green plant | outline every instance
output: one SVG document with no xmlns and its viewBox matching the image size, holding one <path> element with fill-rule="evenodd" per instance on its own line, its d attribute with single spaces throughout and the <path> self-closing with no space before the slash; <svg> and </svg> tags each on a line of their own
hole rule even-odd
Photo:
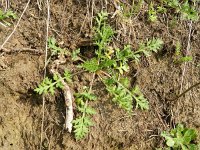
<svg viewBox="0 0 200 150">
<path fill-rule="evenodd" d="M 56 41 L 56 39 L 52 37 L 49 37 L 48 42 L 48 48 L 51 49 L 51 56 L 58 55 L 62 53 L 67 52 L 65 50 L 57 46 Z"/>
<path fill-rule="evenodd" d="M 188 1 L 189 0 L 187 0 L 182 4 L 181 9 L 181 11 L 180 9 L 182 19 L 196 21 L 198 21 L 199 17 L 198 11 L 194 8 L 196 7 L 190 5 Z"/>
<path fill-rule="evenodd" d="M 175 129 L 172 129 L 169 133 L 164 131 L 165 132 L 161 133 L 161 136 L 165 138 L 166 142 L 166 145 L 174 150 L 198 150 L 200 148 L 198 144 L 195 143 L 195 141 L 197 137 L 197 131 L 194 129 L 184 127 L 182 124 L 178 124 Z"/>
<path fill-rule="evenodd" d="M 138 62 L 142 54 L 146 56 L 151 56 L 152 52 L 156 52 L 161 48 L 163 44 L 162 40 L 158 38 L 154 38 L 151 40 L 149 40 L 145 43 L 141 43 L 138 50 L 134 52 L 129 44 L 122 49 L 116 48 L 112 48 L 109 44 L 111 40 L 113 33 L 112 28 L 106 24 L 107 14 L 103 12 L 104 13 L 100 13 L 96 19 L 97 23 L 97 27 L 95 27 L 95 43 L 97 44 L 98 48 L 96 52 L 98 58 L 93 58 L 82 63 L 80 66 L 84 69 L 92 73 L 97 73 L 101 79 L 101 75 L 102 71 L 106 76 L 103 82 L 106 86 L 106 88 L 109 93 L 113 98 L 113 102 L 117 103 L 121 107 L 131 113 L 133 106 L 133 100 L 137 101 L 136 102 L 136 108 L 149 109 L 148 102 L 140 91 L 138 87 L 132 88 L 129 89 L 127 86 L 120 83 L 124 73 L 129 71 L 129 66 L 128 64 L 129 60 L 134 60 Z M 127 83 L 130 82 L 127 78 Z"/>
<path fill-rule="evenodd" d="M 134 16 L 132 15 L 136 15 L 140 10 L 144 2 L 144 0 L 139 0 L 137 1 L 133 0 L 132 3 L 132 5 L 128 5 L 124 3 L 120 3 L 120 5 L 122 9 L 122 15 L 125 17 L 129 17 L 127 18 Z"/>
<path fill-rule="evenodd" d="M 73 61 L 76 61 L 80 59 L 78 55 L 80 53 L 80 49 L 80 48 L 73 51 L 72 52 L 71 56 Z"/>
<path fill-rule="evenodd" d="M 0 21 L 3 21 L 5 24 L 10 25 L 10 23 L 6 21 L 5 20 L 9 18 L 16 19 L 17 17 L 17 16 L 13 11 L 9 10 L 5 12 L 4 13 L 1 9 L 0 12 Z"/>
<path fill-rule="evenodd" d="M 75 95 L 76 99 L 76 103 L 78 111 L 82 114 L 73 121 L 73 122 L 75 130 L 74 129 L 75 137 L 78 141 L 79 140 L 85 137 L 85 136 L 89 131 L 89 127 L 93 125 L 93 123 L 90 116 L 96 114 L 96 112 L 94 108 L 88 106 L 88 101 L 93 101 L 97 99 L 96 96 L 88 91 L 86 87 L 82 93 L 76 93 Z"/>
<path fill-rule="evenodd" d="M 176 59 L 176 63 L 180 63 L 189 62 L 193 60 L 193 57 L 191 56 L 183 56 L 185 57 L 180 57 L 177 61 Z"/>
<path fill-rule="evenodd" d="M 104 83 L 106 86 L 106 88 L 112 97 L 113 97 L 112 100 L 116 103 L 122 108 L 129 112 L 129 113 L 132 112 L 133 106 L 133 99 L 135 100 L 136 104 L 136 108 L 139 108 L 143 110 L 147 110 L 149 109 L 149 105 L 147 100 L 144 97 L 138 86 L 137 86 L 131 90 L 129 90 L 130 82 L 128 78 L 121 78 L 121 80 L 119 81 L 113 77 L 113 78 L 106 79 Z"/>
<path fill-rule="evenodd" d="M 149 109 L 149 104 L 147 100 L 142 93 L 138 86 L 131 87 L 130 80 L 124 77 L 125 72 L 129 72 L 129 64 L 131 60 L 138 62 L 141 55 L 150 56 L 153 52 L 157 52 L 161 48 L 163 44 L 162 40 L 158 38 L 154 38 L 145 42 L 140 44 L 137 51 L 133 51 L 130 45 L 127 45 L 122 48 L 112 47 L 112 38 L 115 33 L 111 26 L 107 24 L 108 15 L 106 12 L 102 12 L 95 18 L 96 22 L 96 26 L 94 28 L 94 41 L 97 47 L 95 51 L 96 55 L 92 58 L 88 60 L 83 59 L 80 55 L 80 49 L 75 50 L 69 55 L 74 62 L 78 60 L 83 62 L 77 66 L 82 69 L 97 76 L 104 84 L 106 89 L 111 97 L 113 102 L 117 104 L 120 108 L 124 109 L 129 113 L 131 113 L 133 108 L 133 101 L 135 101 L 136 107 L 145 110 Z M 78 117 L 73 121 L 75 137 L 78 140 L 84 138 L 89 131 L 89 127 L 93 125 L 92 119 L 92 115 L 95 115 L 95 110 L 89 106 L 88 102 L 96 100 L 96 96 L 91 93 L 92 89 L 92 84 L 89 89 L 84 88 L 83 92 L 79 92 L 74 94 L 76 98 L 75 100 L 77 108 L 78 113 L 77 114 Z M 49 92 L 52 94 L 54 94 L 56 88 L 63 88 L 63 82 L 71 82 L 71 75 L 69 71 L 65 71 L 63 78 L 58 74 L 54 74 L 52 79 L 46 77 L 38 87 L 34 90 L 40 94 Z M 54 38 L 49 38 L 48 42 L 48 46 L 51 51 L 51 56 L 57 55 L 61 56 L 66 53 L 62 48 L 58 47 Z"/>
<path fill-rule="evenodd" d="M 177 42 L 175 46 L 175 54 L 174 63 L 180 64 L 181 63 L 188 62 L 193 60 L 193 57 L 191 56 L 183 56 L 182 52 L 181 51 L 182 46 L 181 46 L 180 42 Z"/>
<path fill-rule="evenodd" d="M 149 6 L 148 15 L 148 17 L 151 22 L 156 22 L 157 20 L 157 12 L 154 8 L 154 5 L 152 1 Z"/>
<path fill-rule="evenodd" d="M 194 5 L 196 3 L 194 2 L 190 2 L 190 4 L 188 0 L 183 0 L 185 1 L 181 3 L 180 1 L 176 0 L 163 0 L 164 4 L 165 2 L 166 7 L 172 8 L 176 10 L 177 13 L 180 13 L 181 17 L 181 19 L 186 20 L 198 21 L 199 17 L 198 9 L 197 11 Z"/>
<path fill-rule="evenodd" d="M 143 54 L 147 57 L 151 56 L 153 52 L 157 53 L 159 49 L 161 49 L 163 45 L 164 41 L 163 43 L 162 39 L 156 38 L 154 38 L 150 40 L 147 40 L 147 42 L 143 42 L 139 44 L 139 46 L 138 50 L 134 52 L 134 56 L 133 54 L 135 60 L 138 62 L 140 57 L 141 57 L 141 54 Z"/>
<path fill-rule="evenodd" d="M 55 74 L 53 75 L 53 79 L 51 79 L 47 77 L 42 81 L 34 91 L 38 93 L 39 94 L 43 94 L 43 93 L 45 94 L 49 92 L 53 95 L 54 95 L 55 91 L 56 88 L 60 88 L 62 89 L 63 87 L 62 80 L 65 80 L 67 82 L 71 82 L 71 75 L 69 71 L 67 70 L 65 70 L 64 75 L 64 77 L 60 77 L 59 75 Z"/>
</svg>

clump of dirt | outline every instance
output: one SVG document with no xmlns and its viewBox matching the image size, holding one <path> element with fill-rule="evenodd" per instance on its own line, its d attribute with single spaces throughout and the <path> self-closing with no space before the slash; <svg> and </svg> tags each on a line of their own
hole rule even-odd
<svg viewBox="0 0 200 150">
<path fill-rule="evenodd" d="M 133 49 L 137 49 L 140 42 L 153 37 L 161 37 L 165 43 L 163 48 L 159 53 L 147 58 L 142 57 L 141 62 L 137 64 L 131 63 L 130 71 L 128 75 L 140 88 L 145 96 L 149 101 L 150 107 L 149 111 L 134 110 L 131 116 L 113 104 L 101 83 L 96 81 L 93 89 L 95 94 L 98 95 L 98 101 L 91 104 L 97 110 L 97 114 L 93 118 L 95 125 L 91 128 L 89 133 L 85 139 L 78 141 L 74 140 L 74 135 L 67 132 L 64 126 L 65 120 L 65 104 L 62 91 L 57 91 L 55 96 L 47 95 L 44 100 L 41 96 L 36 94 L 34 90 L 43 77 L 44 69 L 44 62 L 47 9 L 47 3 L 41 3 L 31 2 L 21 21 L 19 26 L 5 47 L 10 51 L 8 52 L 1 50 L 0 59 L 0 149 L 76 149 L 148 149 L 153 149 L 163 146 L 163 140 L 159 135 L 164 130 L 171 128 L 177 123 L 184 123 L 191 127 L 195 127 L 200 132 L 200 104 L 199 100 L 200 96 L 200 87 L 196 87 L 178 99 L 172 102 L 167 100 L 168 97 L 174 97 L 196 83 L 200 81 L 200 57 L 199 53 L 200 45 L 200 26 L 199 22 L 193 23 L 192 28 L 190 45 L 191 49 L 189 53 L 193 57 L 193 61 L 181 64 L 176 64 L 173 62 L 176 41 L 180 41 L 183 46 L 183 49 L 187 49 L 189 29 L 188 22 L 179 20 L 176 26 L 169 26 L 172 21 L 171 16 L 163 16 L 159 22 L 152 24 L 146 21 L 146 10 L 148 7 L 146 2 L 137 17 L 131 18 L 124 18 L 118 14 L 112 17 L 116 9 L 113 1 L 93 1 L 65 0 L 62 1 L 52 0 L 50 4 L 50 15 L 49 36 L 53 36 L 57 39 L 59 46 L 71 52 L 77 48 L 81 48 L 81 53 L 88 58 L 93 57 L 95 46 L 92 41 L 93 33 L 92 29 L 94 24 L 93 20 L 95 15 L 103 9 L 110 13 L 109 23 L 117 31 L 113 41 L 117 47 L 122 47 L 126 44 L 132 45 Z M 76 92 L 82 88 L 82 86 L 90 83 L 91 77 L 89 73 L 84 72 L 73 77 L 73 82 L 72 91 Z M 21 1 L 10 4 L 11 9 L 21 15 L 26 3 L 25 1 Z M 3 43 L 6 37 L 11 33 L 13 26 L 0 30 L 0 42 Z M 73 72 L 76 72 L 75 66 L 72 62 L 68 62 L 59 69 L 67 68 Z M 29 50 L 24 52 L 24 48 Z M 40 50 L 40 54 L 35 52 Z"/>
</svg>

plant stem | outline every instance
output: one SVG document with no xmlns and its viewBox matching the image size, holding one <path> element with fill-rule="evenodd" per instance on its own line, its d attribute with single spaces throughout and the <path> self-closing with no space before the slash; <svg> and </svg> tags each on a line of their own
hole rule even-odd
<svg viewBox="0 0 200 150">
<path fill-rule="evenodd" d="M 167 101 L 174 101 L 178 100 L 181 96 L 185 95 L 188 91 L 192 90 L 193 88 L 198 86 L 199 84 L 200 86 L 200 82 L 197 83 L 191 86 L 183 92 L 174 98 L 169 99 L 171 98 L 166 98 Z"/>
</svg>

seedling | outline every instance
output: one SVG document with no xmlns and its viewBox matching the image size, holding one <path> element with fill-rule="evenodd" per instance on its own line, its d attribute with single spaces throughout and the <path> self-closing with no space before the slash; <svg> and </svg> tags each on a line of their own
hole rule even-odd
<svg viewBox="0 0 200 150">
<path fill-rule="evenodd" d="M 154 8 L 154 5 L 152 1 L 149 6 L 148 15 L 148 17 L 151 22 L 156 22 L 157 20 L 157 12 Z"/>
<path fill-rule="evenodd" d="M 48 40 L 48 48 L 51 49 L 51 56 L 58 55 L 62 53 L 66 52 L 66 51 L 58 46 L 57 47 L 56 40 L 56 39 L 52 37 L 51 36 Z"/>
<path fill-rule="evenodd" d="M 9 10 L 5 12 L 4 13 L 1 9 L 0 11 L 0 21 L 3 21 L 6 25 L 10 26 L 10 23 L 5 20 L 11 18 L 13 19 L 16 19 L 17 17 L 17 16 L 13 11 Z"/>
<path fill-rule="evenodd" d="M 175 46 L 176 47 L 175 50 L 175 58 L 174 63 L 181 64 L 179 63 L 189 62 L 193 60 L 193 57 L 191 56 L 183 56 L 182 52 L 181 51 L 182 46 L 181 46 L 180 42 L 177 42 Z"/>
<path fill-rule="evenodd" d="M 200 145 L 194 142 L 197 138 L 197 131 L 194 129 L 184 127 L 182 124 L 178 124 L 175 129 L 172 129 L 169 133 L 165 131 L 160 135 L 165 138 L 166 142 L 166 145 L 174 150 L 198 150 L 200 147 Z"/>
</svg>

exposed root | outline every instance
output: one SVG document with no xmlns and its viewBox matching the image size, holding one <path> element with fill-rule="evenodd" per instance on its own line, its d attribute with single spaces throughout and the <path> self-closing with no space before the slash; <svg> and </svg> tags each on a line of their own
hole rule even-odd
<svg viewBox="0 0 200 150">
<path fill-rule="evenodd" d="M 64 57 L 60 56 L 59 59 L 54 61 L 51 69 L 51 73 L 53 74 L 57 74 L 61 80 L 61 81 L 64 86 L 63 91 L 65 100 L 66 108 L 66 113 L 65 126 L 69 133 L 70 132 L 71 134 L 72 128 L 72 124 L 74 112 L 73 114 L 73 100 L 74 98 L 69 86 L 68 85 L 61 76 L 59 72 L 57 70 L 60 64 L 65 63 L 65 61 L 66 61 Z"/>
</svg>

